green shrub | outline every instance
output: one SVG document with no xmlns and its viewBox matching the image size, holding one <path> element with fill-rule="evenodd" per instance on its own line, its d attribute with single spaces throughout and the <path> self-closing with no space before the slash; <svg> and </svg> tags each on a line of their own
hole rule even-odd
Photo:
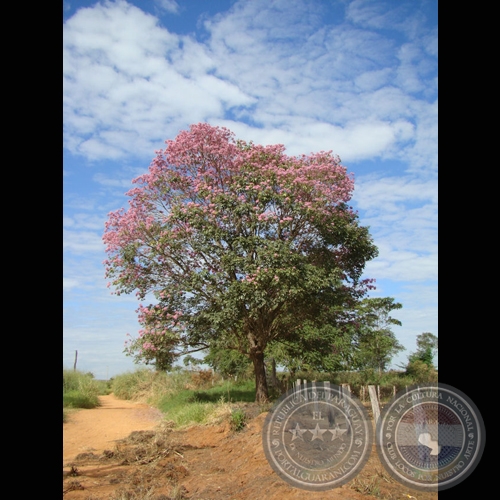
<svg viewBox="0 0 500 500">
<path fill-rule="evenodd" d="M 201 424 L 206 422 L 210 415 L 214 407 L 214 403 L 206 403 L 190 402 L 190 404 L 173 408 L 167 412 L 167 418 L 175 422 L 176 426 L 181 427 L 196 424 Z"/>
<path fill-rule="evenodd" d="M 414 361 L 410 361 L 406 369 L 406 373 L 409 377 L 413 379 L 414 383 L 418 384 L 427 383 L 436 383 L 438 380 L 438 373 L 433 367 L 421 360 L 415 359 Z"/>
<path fill-rule="evenodd" d="M 197 401 L 202 402 L 216 402 L 223 398 L 228 402 L 255 402 L 255 382 L 247 380 L 243 380 L 237 382 L 225 381 L 218 384 L 205 390 L 198 390 L 193 393 Z"/>
<path fill-rule="evenodd" d="M 244 411 L 240 409 L 235 409 L 237 410 L 232 411 L 230 419 L 231 429 L 236 432 L 241 430 L 245 427 L 246 421 L 246 415 Z"/>
<path fill-rule="evenodd" d="M 137 397 L 137 394 L 143 390 L 145 386 L 150 385 L 153 372 L 148 369 L 139 369 L 132 372 L 128 372 L 118 375 L 113 379 L 112 386 L 112 391 L 115 396 L 121 399 L 127 400 L 131 400 Z"/>
<path fill-rule="evenodd" d="M 164 414 L 165 419 L 172 421 L 179 427 L 196 424 L 204 424 L 215 423 L 231 418 L 231 408 L 230 403 L 239 402 L 255 402 L 255 385 L 253 381 L 243 380 L 236 382 L 224 381 L 218 376 L 213 377 L 211 371 L 209 376 L 208 371 L 196 372 L 181 369 L 170 372 L 158 372 L 145 368 L 115 376 L 111 385 L 111 389 L 115 396 L 121 399 L 143 401 L 160 409 Z"/>
<path fill-rule="evenodd" d="M 94 381 L 98 388 L 99 394 L 102 395 L 107 395 L 111 393 L 112 391 L 112 386 L 111 388 L 112 381 L 110 380 L 97 380 L 95 379 Z"/>
<path fill-rule="evenodd" d="M 93 375 L 90 373 L 84 373 L 74 370 L 72 371 L 63 369 L 63 408 L 94 408 L 100 405 L 99 397 L 101 385 L 93 379 Z"/>
<path fill-rule="evenodd" d="M 189 372 L 181 371 L 171 372 L 173 373 L 160 372 L 148 369 L 139 369 L 133 372 L 127 372 L 117 376 L 113 379 L 112 386 L 112 391 L 117 398 L 128 400 L 140 400 L 156 406 L 164 396 L 184 389 L 189 385 L 190 380 L 190 376 Z"/>
<path fill-rule="evenodd" d="M 84 408 L 88 409 L 97 407 L 100 403 L 97 394 L 93 395 L 88 393 L 86 394 L 81 392 L 77 390 L 71 390 L 63 394 L 63 407 L 70 408 Z"/>
<path fill-rule="evenodd" d="M 231 408 L 222 396 L 217 402 L 203 401 L 198 400 L 200 394 L 190 390 L 183 390 L 178 392 L 170 394 L 164 397 L 159 404 L 159 408 L 164 414 L 166 420 L 173 421 L 176 427 L 182 427 L 195 424 L 201 424 L 218 423 L 230 414 Z"/>
<path fill-rule="evenodd" d="M 70 370 L 63 369 L 63 392 L 73 390 L 77 390 L 79 387 L 80 380 L 84 378 L 90 378 L 83 373 L 78 371 Z"/>
</svg>

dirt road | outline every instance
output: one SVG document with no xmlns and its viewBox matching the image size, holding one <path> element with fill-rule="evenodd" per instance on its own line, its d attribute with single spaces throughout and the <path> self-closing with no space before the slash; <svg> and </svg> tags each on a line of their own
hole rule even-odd
<svg viewBox="0 0 500 500">
<path fill-rule="evenodd" d="M 112 395 L 100 396 L 101 406 L 94 409 L 83 409 L 71 412 L 67 422 L 63 426 L 63 464 L 75 458 L 78 454 L 88 452 L 99 453 L 106 449 L 112 450 L 116 444 L 116 440 L 125 438 L 133 431 L 153 429 L 162 419 L 162 413 L 158 410 L 147 405 L 119 399 Z"/>
<path fill-rule="evenodd" d="M 415 492 L 396 482 L 385 472 L 374 449 L 362 471 L 350 482 L 332 490 L 321 492 L 311 492 L 291 487 L 276 475 L 267 461 L 262 446 L 262 429 L 266 414 L 262 413 L 250 420 L 242 431 L 233 432 L 227 422 L 209 426 L 195 426 L 181 430 L 173 430 L 163 423 L 160 411 L 146 405 L 120 400 L 112 396 L 101 396 L 102 406 L 92 410 L 79 410 L 71 415 L 68 422 L 63 425 L 63 500 L 183 500 L 247 500 L 257 498 L 265 500 L 359 500 L 373 498 L 392 500 L 404 498 L 417 498 L 421 500 L 437 500 L 437 493 Z"/>
</svg>

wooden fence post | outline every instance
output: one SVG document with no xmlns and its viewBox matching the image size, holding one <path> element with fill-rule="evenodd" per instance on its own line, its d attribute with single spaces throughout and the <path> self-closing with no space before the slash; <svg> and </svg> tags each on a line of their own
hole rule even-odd
<svg viewBox="0 0 500 500">
<path fill-rule="evenodd" d="M 368 390 L 371 402 L 374 418 L 376 424 L 380 416 L 380 410 L 379 403 L 375 386 L 371 385 L 368 385 Z"/>
<path fill-rule="evenodd" d="M 301 382 L 300 379 L 297 379 L 293 385 L 293 389 L 295 394 L 294 399 L 296 396 L 300 391 Z"/>
<path fill-rule="evenodd" d="M 343 383 L 341 386 L 342 394 L 346 394 L 348 397 L 351 393 L 350 385 L 346 383 Z"/>
</svg>

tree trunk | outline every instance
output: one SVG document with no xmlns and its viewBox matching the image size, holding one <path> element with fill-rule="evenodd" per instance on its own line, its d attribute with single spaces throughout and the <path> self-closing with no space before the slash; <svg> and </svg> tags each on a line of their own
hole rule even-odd
<svg viewBox="0 0 500 500">
<path fill-rule="evenodd" d="M 255 402 L 260 403 L 265 403 L 269 401 L 269 397 L 266 376 L 264 358 L 264 352 L 253 352 L 251 357 L 254 367 L 255 378 L 256 384 L 256 397 Z"/>
</svg>

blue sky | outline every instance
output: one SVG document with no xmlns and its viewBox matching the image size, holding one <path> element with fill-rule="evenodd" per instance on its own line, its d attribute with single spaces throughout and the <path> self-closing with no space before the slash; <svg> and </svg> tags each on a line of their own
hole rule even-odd
<svg viewBox="0 0 500 500">
<path fill-rule="evenodd" d="M 138 329 L 136 296 L 111 296 L 104 277 L 104 246 L 101 240 L 108 212 L 127 206 L 126 193 L 135 177 L 147 171 L 155 151 L 192 123 L 205 122 L 230 128 L 237 137 L 263 144 L 284 144 L 291 155 L 332 150 L 355 177 L 356 188 L 352 202 L 379 249 L 379 256 L 366 265 L 366 277 L 376 278 L 377 289 L 371 296 L 393 297 L 404 306 L 393 314 L 403 323 L 393 331 L 406 350 L 393 359 L 393 367 L 405 363 L 409 354 L 416 349 L 416 336 L 426 331 L 438 335 L 437 234 L 437 0 L 150 0 L 121 2 L 63 1 L 63 365 L 71 368 L 78 349 L 78 369 L 92 371 L 97 378 L 108 378 L 138 367 L 122 353 L 127 332 L 136 337 Z"/>
</svg>

